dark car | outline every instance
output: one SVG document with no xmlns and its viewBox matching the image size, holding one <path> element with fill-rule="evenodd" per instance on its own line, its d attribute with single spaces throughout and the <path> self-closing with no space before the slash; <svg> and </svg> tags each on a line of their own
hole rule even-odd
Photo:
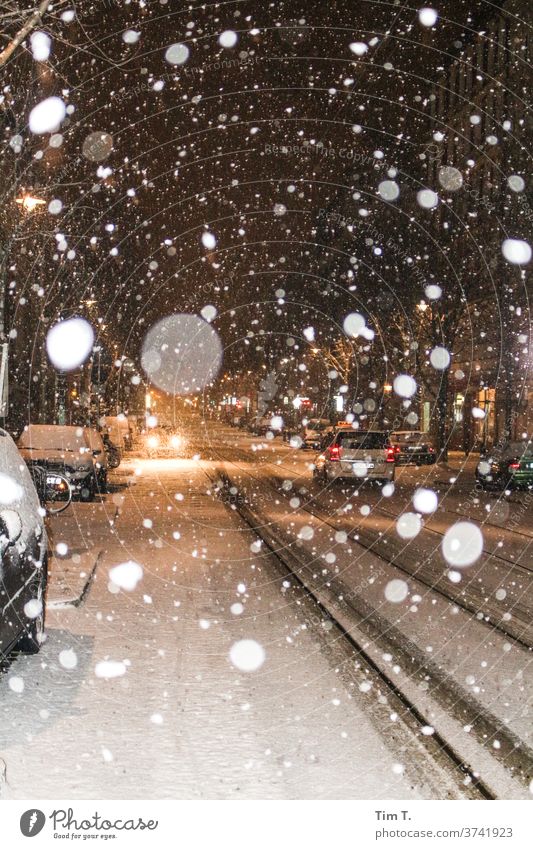
<svg viewBox="0 0 533 849">
<path fill-rule="evenodd" d="M 436 463 L 436 451 L 432 444 L 428 433 L 417 431 L 396 431 L 390 435 L 390 440 L 394 450 L 396 462 L 398 464 L 430 465 Z"/>
<path fill-rule="evenodd" d="M 494 448 L 480 457 L 476 470 L 476 478 L 483 488 L 499 490 L 510 489 L 533 489 L 533 441 L 529 439 L 518 441 L 511 441 Z"/>
<path fill-rule="evenodd" d="M 33 654 L 39 650 L 44 634 L 45 601 L 47 581 L 47 540 L 42 509 L 32 478 L 12 439 L 5 431 L 0 429 L 0 567 L 1 571 L 0 594 L 0 658 L 6 657 L 13 648 Z"/>
<path fill-rule="evenodd" d="M 108 467 L 111 469 L 115 469 L 120 465 L 122 458 L 122 454 L 120 448 L 112 442 L 108 433 L 102 433 L 102 439 L 107 457 Z"/>
</svg>

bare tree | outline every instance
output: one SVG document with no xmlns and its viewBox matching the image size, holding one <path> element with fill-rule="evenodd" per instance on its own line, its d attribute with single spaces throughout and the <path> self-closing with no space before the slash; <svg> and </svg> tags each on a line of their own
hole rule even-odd
<svg viewBox="0 0 533 849">
<path fill-rule="evenodd" d="M 3 67 L 28 35 L 40 24 L 50 4 L 50 0 L 41 0 L 37 7 L 27 12 L 21 12 L 16 10 L 16 4 L 11 3 L 7 4 L 2 4 L 2 11 L 0 14 L 0 20 L 3 26 L 8 25 L 19 24 L 19 28 L 11 38 L 9 42 L 0 53 L 0 67 Z"/>
<path fill-rule="evenodd" d="M 340 337 L 331 346 L 323 348 L 314 348 L 313 351 L 324 359 L 329 368 L 336 371 L 342 383 L 348 386 L 355 366 L 355 351 L 353 343 L 349 339 Z"/>
</svg>

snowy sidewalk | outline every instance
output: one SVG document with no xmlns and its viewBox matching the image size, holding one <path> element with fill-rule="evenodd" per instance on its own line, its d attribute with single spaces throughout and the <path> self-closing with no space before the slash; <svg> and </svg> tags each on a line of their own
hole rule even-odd
<svg viewBox="0 0 533 849">
<path fill-rule="evenodd" d="M 55 609 L 70 606 L 76 607 L 81 604 L 89 589 L 104 550 L 95 547 L 81 554 L 76 553 L 71 557 L 51 556 L 49 563 L 49 579 L 47 599 L 47 609 Z"/>
<path fill-rule="evenodd" d="M 115 524 L 124 495 L 110 492 L 105 498 L 91 503 L 73 502 L 66 511 L 49 520 L 47 529 L 49 537 L 49 579 L 47 599 L 47 608 L 51 609 L 69 606 L 79 606 L 89 590 L 101 557 L 108 548 L 116 544 L 116 533 Z"/>
</svg>

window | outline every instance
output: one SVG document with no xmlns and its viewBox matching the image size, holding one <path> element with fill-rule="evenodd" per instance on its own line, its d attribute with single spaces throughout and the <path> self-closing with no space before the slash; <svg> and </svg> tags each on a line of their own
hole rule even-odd
<svg viewBox="0 0 533 849">
<path fill-rule="evenodd" d="M 394 441 L 400 444 L 419 444 L 427 434 L 422 433 L 417 431 L 406 433 L 399 433 L 394 436 Z"/>
<path fill-rule="evenodd" d="M 336 443 L 345 450 L 362 450 L 383 449 L 389 446 L 389 442 L 388 435 L 383 432 L 346 432 L 338 435 Z"/>
</svg>

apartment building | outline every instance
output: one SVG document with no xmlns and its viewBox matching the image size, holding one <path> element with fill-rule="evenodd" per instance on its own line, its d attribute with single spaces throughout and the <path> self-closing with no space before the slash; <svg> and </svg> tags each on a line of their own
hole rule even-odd
<svg viewBox="0 0 533 849">
<path fill-rule="evenodd" d="M 464 306 L 454 354 L 450 386 L 450 427 L 452 448 L 495 443 L 510 429 L 513 436 L 533 431 L 533 366 L 530 351 L 531 323 L 529 309 L 531 286 L 529 266 L 513 265 L 502 254 L 502 243 L 509 237 L 532 242 L 533 204 L 530 173 L 532 126 L 530 102 L 533 86 L 533 7 L 529 0 L 514 0 L 504 3 L 487 25 L 477 32 L 466 32 L 465 42 L 449 46 L 458 55 L 445 68 L 429 97 L 429 132 L 422 156 L 425 162 L 427 185 L 438 190 L 441 201 L 431 224 L 437 243 L 445 244 L 464 295 Z"/>
</svg>

